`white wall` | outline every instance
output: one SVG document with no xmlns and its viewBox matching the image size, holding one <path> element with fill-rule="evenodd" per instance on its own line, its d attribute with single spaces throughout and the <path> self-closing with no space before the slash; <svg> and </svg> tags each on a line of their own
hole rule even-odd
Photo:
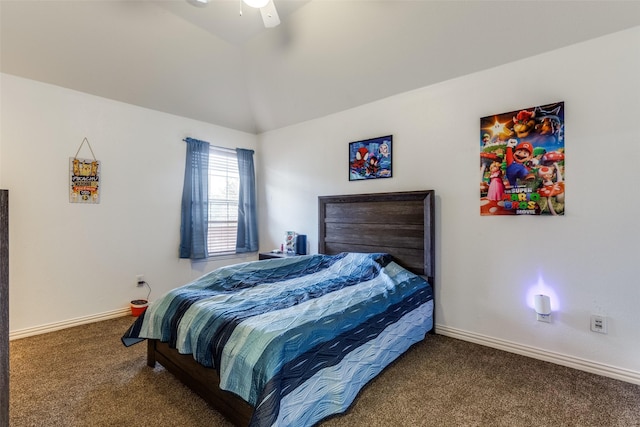
<svg viewBox="0 0 640 427">
<path fill-rule="evenodd" d="M 439 332 L 640 383 L 640 341 L 638 337 L 639 313 L 640 241 L 638 184 L 640 177 L 640 27 L 393 97 L 338 114 L 261 135 L 261 239 L 264 250 L 278 245 L 286 229 L 307 234 L 313 252 L 317 251 L 317 196 L 322 195 L 429 189 L 436 190 L 437 323 Z M 566 215 L 562 217 L 480 217 L 477 175 L 479 167 L 479 121 L 480 117 L 564 100 L 566 109 Z M 348 182 L 347 142 L 393 133 L 393 179 Z M 527 307 L 527 295 L 544 283 L 553 292 L 555 309 L 551 324 L 536 322 L 533 310 Z M 609 317 L 609 332 L 606 336 L 588 331 L 591 312 Z"/>
<path fill-rule="evenodd" d="M 235 262 L 244 258 L 198 263 L 178 259 L 180 210 L 186 146 L 182 139 L 187 136 L 203 139 L 220 146 L 256 149 L 256 136 L 0 73 L 2 112 L 0 186 L 10 190 L 10 327 L 12 336 L 97 315 L 122 312 L 131 299 L 146 297 L 146 288 L 135 287 L 135 276 L 142 273 L 153 288 L 151 299 L 220 265 Z M 69 158 L 74 156 L 84 137 L 87 137 L 102 168 L 101 202 L 95 205 L 70 204 L 68 200 Z M 90 158 L 91 154 L 85 144 L 78 157 Z"/>
</svg>

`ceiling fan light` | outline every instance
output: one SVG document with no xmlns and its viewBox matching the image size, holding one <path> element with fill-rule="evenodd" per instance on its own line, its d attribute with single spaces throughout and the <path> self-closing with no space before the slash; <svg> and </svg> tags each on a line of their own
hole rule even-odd
<svg viewBox="0 0 640 427">
<path fill-rule="evenodd" d="M 204 7 L 208 5 L 209 0 L 186 0 L 188 3 L 194 6 L 199 7 Z"/>
<path fill-rule="evenodd" d="M 251 7 L 257 8 L 261 8 L 265 6 L 269 3 L 269 0 L 243 0 L 245 4 L 246 4 Z"/>
</svg>

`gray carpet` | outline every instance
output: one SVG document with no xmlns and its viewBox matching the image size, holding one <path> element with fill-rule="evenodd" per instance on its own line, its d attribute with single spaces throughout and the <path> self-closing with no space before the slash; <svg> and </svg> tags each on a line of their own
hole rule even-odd
<svg viewBox="0 0 640 427">
<path fill-rule="evenodd" d="M 320 426 L 592 426 L 640 426 L 640 386 L 590 374 L 438 335 L 429 335 L 426 340 L 413 347 L 365 388 L 347 413 L 325 420 Z M 146 344 L 125 348 L 119 338 L 133 321 L 129 316 L 13 341 L 10 345 L 10 427 L 37 426 L 194 426 L 225 427 L 231 425 L 160 366 L 153 369 L 146 367 Z"/>
</svg>

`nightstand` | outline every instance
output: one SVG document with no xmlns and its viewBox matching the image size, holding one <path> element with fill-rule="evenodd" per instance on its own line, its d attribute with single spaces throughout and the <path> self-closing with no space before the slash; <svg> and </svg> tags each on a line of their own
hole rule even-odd
<svg viewBox="0 0 640 427">
<path fill-rule="evenodd" d="M 273 259 L 278 258 L 285 258 L 298 256 L 300 255 L 294 254 L 283 253 L 269 252 L 261 252 L 263 253 L 259 253 L 259 260 Z"/>
</svg>

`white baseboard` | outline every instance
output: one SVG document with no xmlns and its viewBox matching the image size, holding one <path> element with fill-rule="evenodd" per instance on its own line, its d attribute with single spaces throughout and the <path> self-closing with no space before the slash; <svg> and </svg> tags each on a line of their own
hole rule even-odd
<svg viewBox="0 0 640 427">
<path fill-rule="evenodd" d="M 119 309 L 93 315 L 48 324 L 39 326 L 12 331 L 9 334 L 9 340 L 13 340 L 46 333 L 72 327 L 105 320 L 131 315 L 131 309 L 128 307 Z"/>
<path fill-rule="evenodd" d="M 615 379 L 635 384 L 640 384 L 640 372 L 612 366 L 579 358 L 549 351 L 513 342 L 445 326 L 436 324 L 436 333 L 458 339 L 517 354 L 537 359 Z"/>
</svg>

